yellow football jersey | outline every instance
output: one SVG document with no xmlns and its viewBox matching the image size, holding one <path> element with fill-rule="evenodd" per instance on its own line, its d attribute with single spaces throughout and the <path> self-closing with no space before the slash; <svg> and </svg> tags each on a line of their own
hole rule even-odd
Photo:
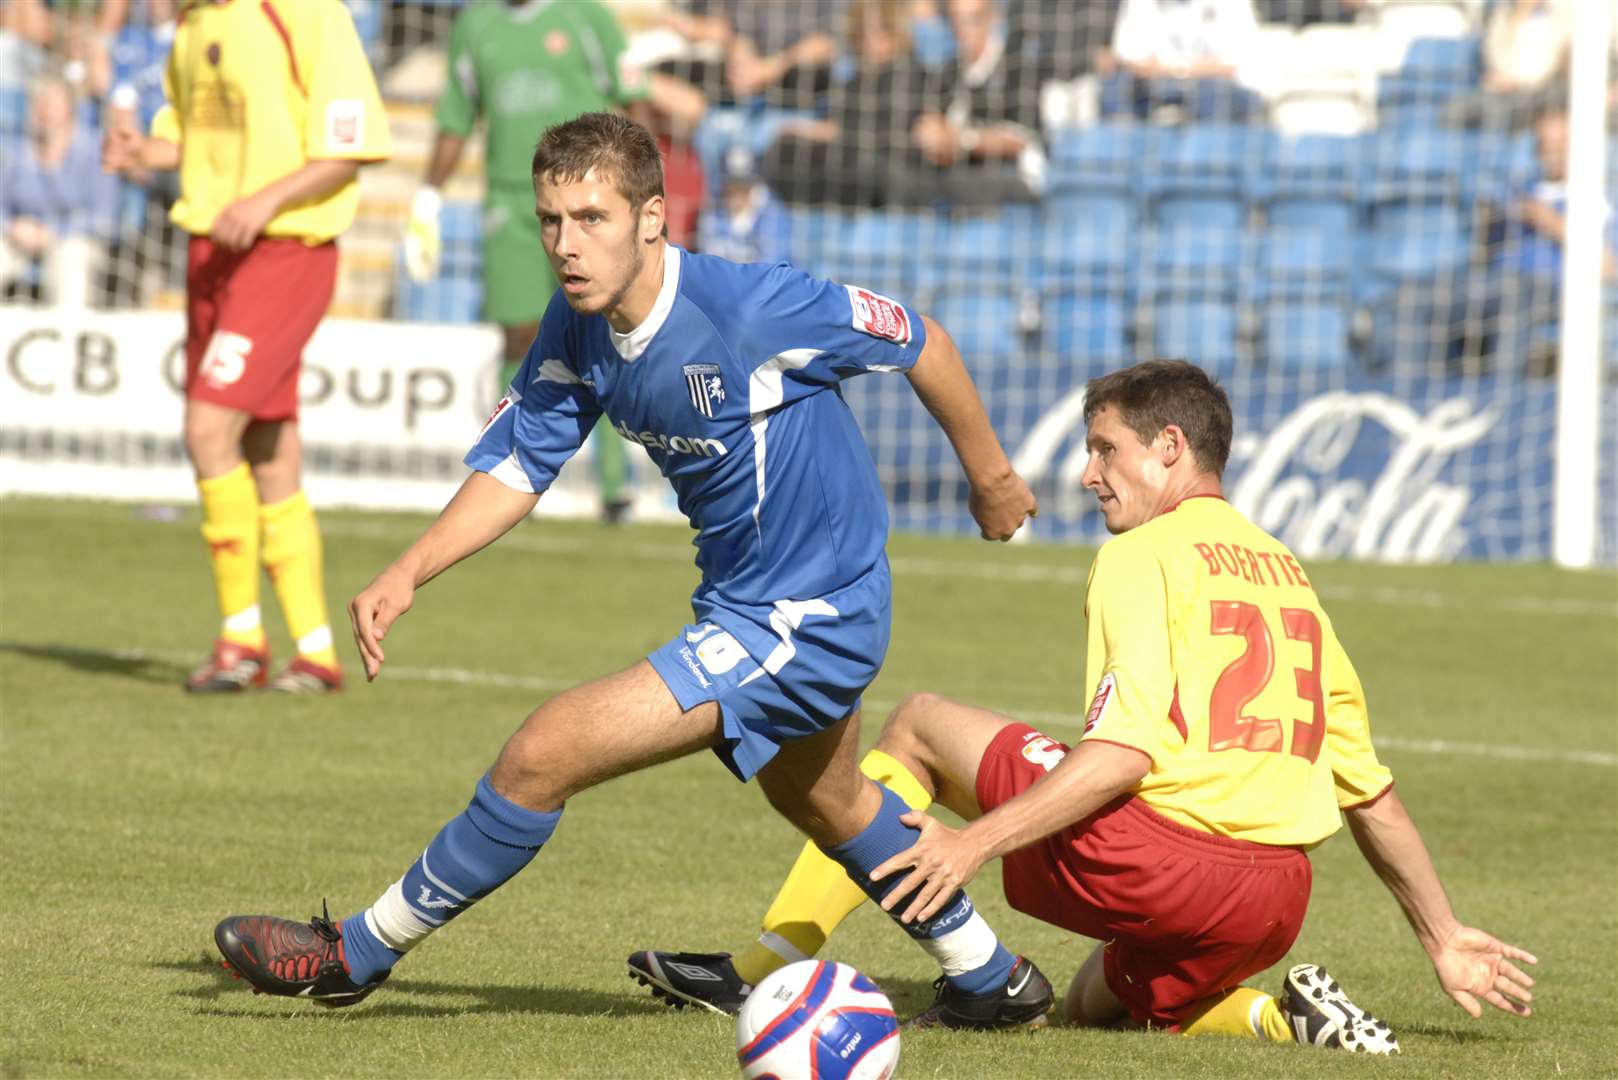
<svg viewBox="0 0 1618 1080">
<path fill-rule="evenodd" d="M 1139 748 L 1153 761 L 1136 794 L 1164 817 L 1212 833 L 1272 845 L 1312 845 L 1340 827 L 1340 810 L 1375 799 L 1392 781 L 1374 753 L 1361 685 L 1301 566 L 1289 550 L 1218 497 L 1196 497 L 1103 545 L 1092 566 L 1086 596 L 1088 680 L 1094 691 L 1083 737 Z"/>
<path fill-rule="evenodd" d="M 180 195 L 170 214 L 175 223 L 191 234 L 207 235 L 222 208 L 317 159 L 381 160 L 391 153 L 391 138 L 376 82 L 349 14 L 338 0 L 193 0 L 182 12 L 165 74 L 166 105 L 153 120 L 152 134 L 181 144 Z M 358 184 L 352 182 L 321 197 L 286 207 L 266 226 L 265 235 L 319 243 L 332 239 L 352 224 L 358 201 Z"/>
</svg>

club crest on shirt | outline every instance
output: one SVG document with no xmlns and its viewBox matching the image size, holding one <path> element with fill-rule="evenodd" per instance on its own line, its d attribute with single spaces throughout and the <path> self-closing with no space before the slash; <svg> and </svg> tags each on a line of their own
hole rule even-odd
<svg viewBox="0 0 1618 1080">
<path fill-rule="evenodd" d="M 707 418 L 711 418 L 726 399 L 726 391 L 720 374 L 721 370 L 717 364 L 683 364 L 683 371 L 687 384 L 690 401 L 697 412 Z"/>
<path fill-rule="evenodd" d="M 908 344 L 911 339 L 911 328 L 908 315 L 902 305 L 890 298 L 858 286 L 845 285 L 852 307 L 852 329 L 902 345 Z"/>
<path fill-rule="evenodd" d="M 326 142 L 328 151 L 352 150 L 359 147 L 363 141 L 364 106 L 362 101 L 355 99 L 340 99 L 329 102 L 326 111 Z"/>
<path fill-rule="evenodd" d="M 1087 714 L 1083 734 L 1087 736 L 1098 726 L 1104 718 L 1108 706 L 1111 702 L 1115 691 L 1115 682 L 1113 674 L 1109 671 L 1103 675 L 1098 685 Z"/>
</svg>

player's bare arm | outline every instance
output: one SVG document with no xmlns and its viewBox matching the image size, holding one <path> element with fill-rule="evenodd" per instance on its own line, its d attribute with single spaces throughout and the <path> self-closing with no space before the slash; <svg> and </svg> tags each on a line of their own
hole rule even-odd
<svg viewBox="0 0 1618 1080">
<path fill-rule="evenodd" d="M 140 172 L 171 171 L 179 167 L 181 153 L 180 144 L 170 140 L 146 136 L 136 130 L 126 127 L 109 127 L 103 136 L 102 151 L 102 167 L 105 172 L 123 175 Z"/>
<path fill-rule="evenodd" d="M 215 242 L 230 250 L 243 251 L 249 248 L 272 219 L 284 208 L 295 203 L 318 198 L 344 186 L 353 180 L 361 163 L 358 159 L 316 159 L 224 207 L 214 221 L 211 236 Z"/>
<path fill-rule="evenodd" d="M 1037 501 L 1020 476 L 1015 472 L 992 427 L 955 344 L 946 331 L 929 317 L 921 316 L 926 330 L 926 345 L 907 375 L 916 394 L 949 438 L 970 484 L 970 509 L 985 539 L 1008 541 L 1028 517 L 1037 515 Z"/>
<path fill-rule="evenodd" d="M 532 511 L 540 496 L 511 488 L 485 473 L 473 471 L 432 525 L 396 560 L 385 569 L 348 604 L 352 629 L 369 681 L 376 677 L 385 658 L 381 643 L 391 625 L 411 607 L 415 590 L 448 568 L 501 537 Z"/>
<path fill-rule="evenodd" d="M 908 897 L 908 903 L 900 918 L 905 923 L 930 917 L 988 861 L 1035 842 L 1094 813 L 1120 795 L 1134 789 L 1150 768 L 1150 758 L 1139 750 L 1108 742 L 1082 742 L 1047 774 L 1020 794 L 957 831 L 918 811 L 903 815 L 902 822 L 923 831 L 914 846 L 877 867 L 870 876 L 876 881 L 908 868 L 911 872 L 881 905 L 888 912 Z"/>
<path fill-rule="evenodd" d="M 1390 790 L 1372 804 L 1347 811 L 1347 821 L 1364 857 L 1398 902 L 1433 964 L 1436 975 L 1445 992 L 1475 1019 L 1482 1015 L 1481 1001 L 1514 1015 L 1529 1016 L 1534 980 L 1514 962 L 1537 963 L 1535 955 L 1475 928 L 1465 926 L 1455 917 L 1422 838 L 1395 791 Z"/>
</svg>

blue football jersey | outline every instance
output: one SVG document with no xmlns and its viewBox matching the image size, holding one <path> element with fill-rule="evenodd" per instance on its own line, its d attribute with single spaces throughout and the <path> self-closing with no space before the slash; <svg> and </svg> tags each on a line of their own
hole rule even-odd
<svg viewBox="0 0 1618 1080">
<path fill-rule="evenodd" d="M 739 264 L 666 245 L 663 285 L 649 317 L 628 335 L 614 332 L 604 317 L 574 313 L 560 292 L 552 299 L 523 367 L 465 461 L 518 490 L 542 492 L 586 439 L 602 411 L 621 436 L 644 447 L 677 492 L 678 505 L 693 526 L 703 584 L 736 603 L 761 604 L 826 595 L 853 582 L 880 561 L 887 536 L 887 507 L 868 448 L 837 386 L 846 377 L 870 371 L 905 371 L 914 363 L 926 341 L 919 315 L 887 297 L 862 288 L 818 280 L 784 264 Z"/>
</svg>

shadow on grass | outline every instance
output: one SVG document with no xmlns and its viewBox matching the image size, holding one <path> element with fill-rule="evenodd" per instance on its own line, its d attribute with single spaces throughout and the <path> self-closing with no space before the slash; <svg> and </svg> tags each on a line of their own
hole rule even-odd
<svg viewBox="0 0 1618 1080">
<path fill-rule="evenodd" d="M 178 684 L 187 676 L 188 669 L 174 662 L 151 657 L 138 650 L 104 650 L 57 644 L 7 641 L 0 641 L 0 653 L 9 653 L 31 659 L 47 660 L 77 671 L 97 675 L 111 675 L 154 684 Z"/>
<path fill-rule="evenodd" d="M 1395 1026 L 1395 1032 L 1400 1036 L 1419 1036 L 1437 1041 L 1465 1044 L 1499 1042 L 1509 1041 L 1485 1030 L 1444 1026 L 1439 1024 L 1423 1023 L 1400 1023 Z"/>
<path fill-rule="evenodd" d="M 630 990 L 616 994 L 566 987 L 452 983 L 403 977 L 391 979 L 381 999 L 374 998 L 359 1009 L 298 1008 L 298 1015 L 319 1019 L 341 1010 L 346 1019 L 452 1017 L 486 1013 L 571 1015 L 583 1017 L 611 1015 L 662 1015 L 668 1007 Z M 153 968 L 197 975 L 199 984 L 174 992 L 177 997 L 193 998 L 205 1003 L 198 1011 L 206 1015 L 279 1020 L 287 1018 L 285 1013 L 227 1006 L 227 1001 L 253 993 L 248 984 L 226 973 L 217 957 L 204 953 L 194 960 L 153 962 Z M 463 998 L 457 1004 L 434 1004 L 409 998 Z"/>
</svg>

